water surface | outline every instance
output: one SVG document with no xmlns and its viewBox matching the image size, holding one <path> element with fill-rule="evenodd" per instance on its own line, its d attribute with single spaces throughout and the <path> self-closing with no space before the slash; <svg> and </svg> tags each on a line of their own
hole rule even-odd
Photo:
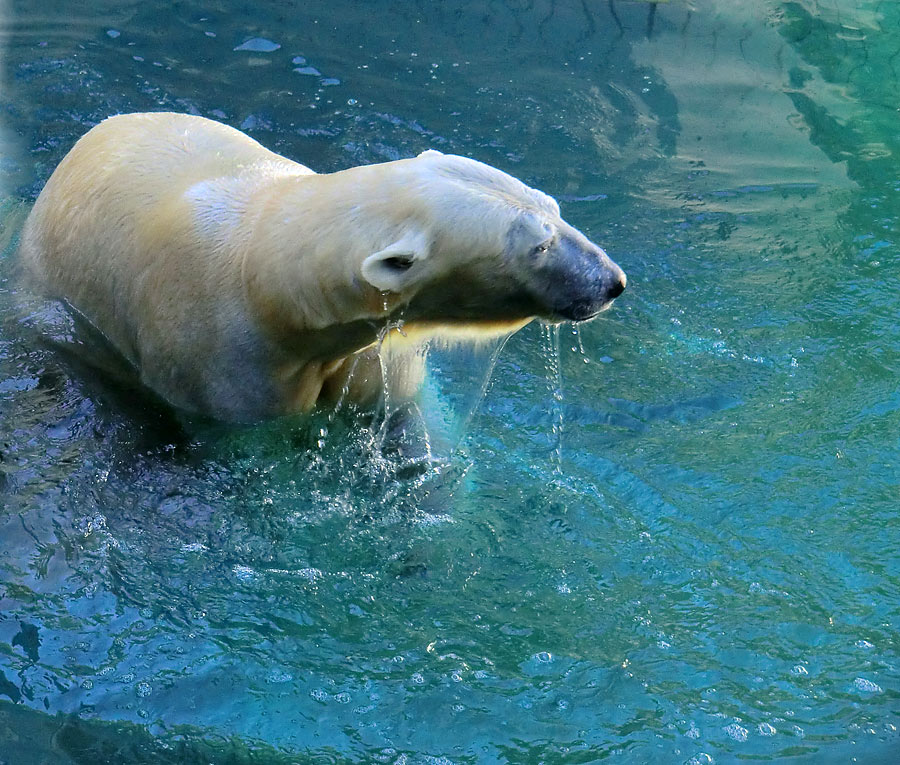
<svg viewBox="0 0 900 765">
<path fill-rule="evenodd" d="M 674 0 L 670 3 L 446 2 L 219 3 L 97 2 L 74 17 L 68 2 L 9 0 L 3 17 L 0 152 L 0 501 L 0 757 L 11 762 L 672 762 L 892 762 L 900 748 L 900 537 L 897 514 L 900 336 L 896 232 L 900 213 L 897 122 L 900 9 L 884 1 Z M 604 246 L 629 274 L 629 289 L 603 318 L 575 331 L 529 326 L 506 343 L 487 392 L 445 474 L 397 481 L 352 416 L 279 422 L 253 428 L 196 427 L 77 368 L 36 330 L 66 331 L 63 319 L 15 289 L 9 246 L 45 179 L 77 138 L 109 113 L 164 108 L 222 119 L 319 172 L 409 156 L 428 148 L 464 154 L 496 165 L 559 198 L 565 217 Z M 464 425 L 487 360 L 436 360 L 430 400 L 451 431 Z"/>
</svg>

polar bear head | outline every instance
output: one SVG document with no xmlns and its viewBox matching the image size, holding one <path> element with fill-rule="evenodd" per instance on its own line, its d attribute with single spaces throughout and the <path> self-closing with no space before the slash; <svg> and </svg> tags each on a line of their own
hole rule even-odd
<svg viewBox="0 0 900 765">
<path fill-rule="evenodd" d="M 625 288 L 626 275 L 601 249 L 561 218 L 558 204 L 551 197 L 494 168 L 474 160 L 428 150 L 414 159 L 389 164 L 404 167 L 383 189 L 390 209 L 403 212 L 391 228 L 391 242 L 361 260 L 361 277 L 374 288 L 400 298 L 406 321 L 441 326 L 500 326 L 538 317 L 553 321 L 585 321 L 604 311 Z"/>
</svg>

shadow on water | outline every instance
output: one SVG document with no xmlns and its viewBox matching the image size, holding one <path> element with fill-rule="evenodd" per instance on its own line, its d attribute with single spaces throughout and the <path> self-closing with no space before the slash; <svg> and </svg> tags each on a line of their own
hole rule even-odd
<svg viewBox="0 0 900 765">
<path fill-rule="evenodd" d="M 149 734 L 145 728 L 134 724 L 83 720 L 74 715 L 49 716 L 0 700 L 0 757 L 3 761 L 20 765 L 255 765 L 262 763 L 277 765 L 296 763 L 296 756 L 282 752 L 261 742 L 245 742 L 235 738 L 211 737 L 205 738 L 201 730 L 184 727 L 177 732 L 177 740 L 166 744 Z M 351 757 L 341 757 L 337 752 L 323 752 L 318 756 L 311 757 L 304 762 L 341 763 L 359 762 Z"/>
</svg>

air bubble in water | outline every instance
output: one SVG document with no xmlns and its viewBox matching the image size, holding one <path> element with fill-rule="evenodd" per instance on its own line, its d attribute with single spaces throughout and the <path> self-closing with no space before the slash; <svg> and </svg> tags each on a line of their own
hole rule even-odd
<svg viewBox="0 0 900 765">
<path fill-rule="evenodd" d="M 744 742 L 748 740 L 749 735 L 749 731 L 736 723 L 732 723 L 724 728 L 727 735 L 734 740 L 740 742 Z"/>
</svg>

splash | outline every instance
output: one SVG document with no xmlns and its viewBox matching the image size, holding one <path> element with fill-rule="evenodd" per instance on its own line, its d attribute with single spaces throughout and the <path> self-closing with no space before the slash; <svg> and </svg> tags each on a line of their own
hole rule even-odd
<svg viewBox="0 0 900 765">
<path fill-rule="evenodd" d="M 474 342 L 460 342 L 438 336 L 427 338 L 407 337 L 402 320 L 389 322 L 383 327 L 375 346 L 382 377 L 382 397 L 380 422 L 376 427 L 374 446 L 383 452 L 387 441 L 398 435 L 415 451 L 417 438 L 420 445 L 427 444 L 427 461 L 449 463 L 459 452 L 464 438 L 489 389 L 494 369 L 504 346 L 511 333 Z M 409 435 L 400 435 L 401 429 L 411 429 Z"/>
</svg>

